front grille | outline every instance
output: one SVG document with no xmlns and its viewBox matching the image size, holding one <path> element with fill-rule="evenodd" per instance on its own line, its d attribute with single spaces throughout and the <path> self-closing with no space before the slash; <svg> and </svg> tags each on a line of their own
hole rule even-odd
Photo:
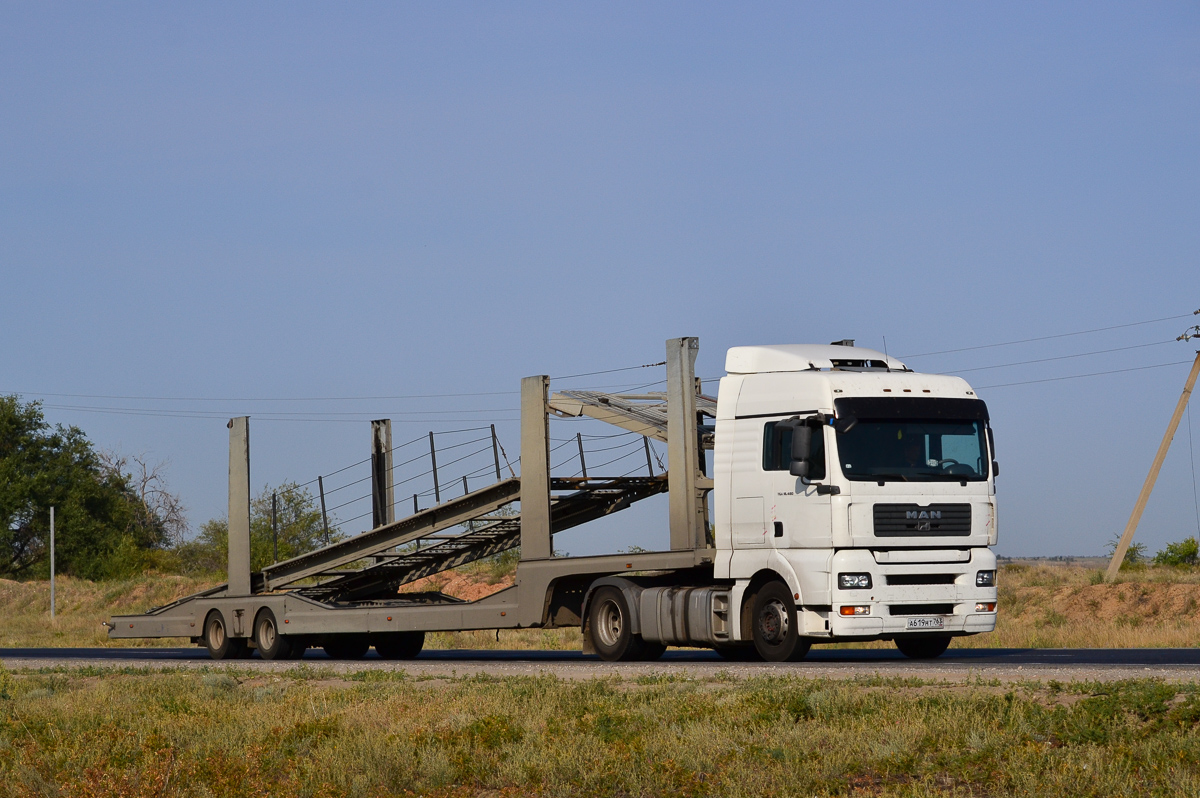
<svg viewBox="0 0 1200 798">
<path fill-rule="evenodd" d="M 889 611 L 891 616 L 945 615 L 952 615 L 954 608 L 953 603 L 942 603 L 940 604 L 919 604 L 889 605 Z"/>
<path fill-rule="evenodd" d="M 945 585 L 954 584 L 957 576 L 953 574 L 899 574 L 886 576 L 887 585 L 903 586 L 920 585 Z"/>
<path fill-rule="evenodd" d="M 968 536 L 971 531 L 971 504 L 933 504 L 923 507 L 916 504 L 876 504 L 873 509 L 874 534 L 878 537 Z"/>
</svg>

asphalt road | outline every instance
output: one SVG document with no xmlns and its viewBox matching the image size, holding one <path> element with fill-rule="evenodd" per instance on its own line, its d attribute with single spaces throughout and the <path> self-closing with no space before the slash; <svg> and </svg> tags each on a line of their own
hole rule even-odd
<svg viewBox="0 0 1200 798">
<path fill-rule="evenodd" d="M 360 661 L 334 661 L 318 649 L 308 651 L 303 663 L 337 673 L 373 668 L 401 669 L 413 675 L 437 678 L 485 673 L 498 676 L 550 674 L 571 679 L 673 673 L 701 679 L 721 674 L 744 678 L 777 674 L 816 677 L 850 678 L 863 675 L 910 676 L 954 682 L 993 678 L 1001 681 L 1098 680 L 1157 677 L 1177 681 L 1200 680 L 1200 649 L 952 649 L 933 661 L 913 661 L 890 649 L 815 649 L 800 663 L 736 663 L 723 660 L 712 651 L 692 649 L 672 649 L 656 662 L 611 664 L 575 651 L 426 650 L 416 660 L 386 661 L 372 654 Z M 240 669 L 281 670 L 296 667 L 296 662 L 267 662 L 257 659 L 214 663 L 202 647 L 179 648 L 24 648 L 0 649 L 0 661 L 8 668 L 79 667 L 124 668 L 159 668 L 234 667 Z"/>
</svg>

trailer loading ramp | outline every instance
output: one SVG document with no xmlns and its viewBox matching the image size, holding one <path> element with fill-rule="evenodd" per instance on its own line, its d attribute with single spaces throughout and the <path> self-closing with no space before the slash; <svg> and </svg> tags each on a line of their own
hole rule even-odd
<svg viewBox="0 0 1200 798">
<path fill-rule="evenodd" d="M 510 478 L 388 524 L 266 568 L 253 575 L 253 593 L 273 592 L 293 586 L 289 591 L 323 603 L 334 603 L 394 598 L 401 585 L 517 547 L 520 541 L 520 514 L 498 516 L 494 513 L 519 499 L 520 477 Z M 552 490 L 572 492 L 551 498 L 552 533 L 560 532 L 628 507 L 632 503 L 667 491 L 666 474 L 650 477 L 553 478 Z M 192 599 L 224 595 L 228 585 L 222 584 L 147 612 L 154 615 L 174 608 Z"/>
</svg>

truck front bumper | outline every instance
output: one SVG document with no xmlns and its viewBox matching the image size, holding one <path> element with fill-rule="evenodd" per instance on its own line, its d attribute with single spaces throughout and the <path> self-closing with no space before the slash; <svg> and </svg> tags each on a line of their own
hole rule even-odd
<svg viewBox="0 0 1200 798">
<path fill-rule="evenodd" d="M 977 574 L 981 571 L 996 571 L 995 553 L 985 547 L 966 550 L 970 557 L 961 562 L 935 561 L 943 556 L 931 550 L 926 557 L 932 562 L 878 562 L 875 552 L 865 549 L 838 550 L 834 555 L 831 572 L 832 586 L 832 605 L 829 615 L 831 638 L 886 638 L 916 634 L 939 634 L 962 635 L 993 631 L 996 623 L 997 591 L 994 582 L 991 586 L 977 587 Z M 842 589 L 838 574 L 869 574 L 871 587 Z M 911 558 L 920 558 L 921 554 L 905 552 Z"/>
</svg>

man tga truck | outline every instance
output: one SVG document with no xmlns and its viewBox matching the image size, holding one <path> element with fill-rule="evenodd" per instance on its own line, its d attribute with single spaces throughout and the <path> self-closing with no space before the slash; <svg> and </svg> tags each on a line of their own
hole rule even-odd
<svg viewBox="0 0 1200 798">
<path fill-rule="evenodd" d="M 961 378 L 915 373 L 897 360 L 846 341 L 830 345 L 747 346 L 730 349 L 716 399 L 703 395 L 694 374 L 697 338 L 667 341 L 667 392 L 631 395 L 570 390 L 550 395 L 545 375 L 523 379 L 520 475 L 504 479 L 496 458 L 496 483 L 393 521 L 390 479 L 390 444 L 376 447 L 372 483 L 376 488 L 376 526 L 358 536 L 250 573 L 248 419 L 231 419 L 229 583 L 136 616 L 115 616 L 108 625 L 111 638 L 181 636 L 206 646 L 213 658 L 289 658 L 318 645 L 334 658 L 362 657 L 373 647 L 386 658 L 415 658 L 428 631 L 582 626 L 585 649 L 608 661 L 654 659 L 669 645 L 713 648 L 727 658 L 790 661 L 804 657 L 812 643 L 890 639 L 909 658 L 940 656 L 953 637 L 991 631 L 996 621 L 996 464 L 987 407 Z M 668 444 L 668 471 L 656 475 L 647 453 L 647 476 L 557 476 L 549 471 L 549 418 L 591 417 Z M 584 557 L 555 557 L 551 536 L 664 492 L 668 493 L 670 550 Z M 422 577 L 520 546 L 514 585 L 477 601 L 399 588 Z"/>
</svg>

